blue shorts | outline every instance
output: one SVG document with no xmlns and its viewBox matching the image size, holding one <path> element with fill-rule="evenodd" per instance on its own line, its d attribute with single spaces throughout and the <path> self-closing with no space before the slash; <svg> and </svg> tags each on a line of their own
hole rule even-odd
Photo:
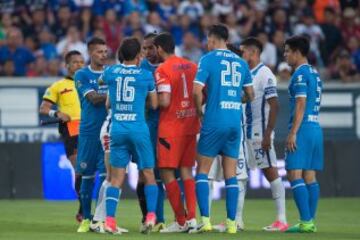
<svg viewBox="0 0 360 240">
<path fill-rule="evenodd" d="M 112 133 L 111 136 L 110 150 L 111 148 L 110 157 L 110 166 L 117 168 L 126 168 L 131 158 L 133 158 L 138 166 L 138 169 L 141 170 L 145 168 L 154 168 L 155 163 L 154 156 L 153 147 L 150 139 L 150 135 L 147 131 L 147 133 L 132 133 L 130 134 L 126 133 L 122 134 L 118 134 Z"/>
<path fill-rule="evenodd" d="M 296 138 L 296 143 L 297 147 L 296 151 L 292 152 L 286 151 L 285 162 L 286 160 L 286 170 L 323 170 L 323 135 L 321 127 L 319 125 L 311 124 L 306 125 L 302 125 L 298 131 Z"/>
<path fill-rule="evenodd" d="M 215 157 L 218 155 L 222 155 L 228 157 L 235 158 L 233 159 L 238 159 L 239 155 L 239 151 L 241 139 L 241 128 L 230 128 L 232 127 L 224 128 L 217 128 L 203 127 L 200 132 L 200 137 L 197 148 L 199 154 L 208 157 Z"/>
<path fill-rule="evenodd" d="M 76 165 L 77 174 L 78 173 L 84 176 L 89 176 L 94 175 L 97 170 L 101 174 L 106 172 L 104 161 L 104 152 L 102 147 L 101 142 L 98 136 L 83 136 L 80 134 L 78 138 L 78 149 Z"/>
</svg>

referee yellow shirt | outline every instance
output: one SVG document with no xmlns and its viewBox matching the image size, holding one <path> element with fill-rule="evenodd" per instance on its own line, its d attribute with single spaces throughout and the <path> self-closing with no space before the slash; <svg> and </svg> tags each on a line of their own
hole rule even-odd
<svg viewBox="0 0 360 240">
<path fill-rule="evenodd" d="M 51 102 L 57 106 L 58 110 L 70 116 L 71 120 L 72 121 L 76 120 L 80 120 L 81 113 L 80 104 L 74 81 L 71 77 L 67 77 L 54 83 L 47 89 L 43 97 L 43 99 Z"/>
</svg>

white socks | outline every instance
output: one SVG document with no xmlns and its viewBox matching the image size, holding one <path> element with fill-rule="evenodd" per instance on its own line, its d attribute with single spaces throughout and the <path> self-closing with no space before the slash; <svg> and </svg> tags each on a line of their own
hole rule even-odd
<svg viewBox="0 0 360 240">
<path fill-rule="evenodd" d="M 287 223 L 286 216 L 285 197 L 285 189 L 280 177 L 270 183 L 272 193 L 272 197 L 275 201 L 277 212 L 277 220 L 278 220 L 284 223 Z"/>
<path fill-rule="evenodd" d="M 239 192 L 238 200 L 237 205 L 236 222 L 242 224 L 243 224 L 243 213 L 245 197 L 246 194 L 247 180 L 238 180 Z"/>
<path fill-rule="evenodd" d="M 95 221 L 101 221 L 101 222 L 105 221 L 106 217 L 106 200 L 105 202 L 106 194 L 106 190 L 109 185 L 110 187 L 110 182 L 109 182 L 105 179 L 103 182 L 99 191 L 99 194 L 97 203 L 94 216 L 93 219 Z"/>
</svg>

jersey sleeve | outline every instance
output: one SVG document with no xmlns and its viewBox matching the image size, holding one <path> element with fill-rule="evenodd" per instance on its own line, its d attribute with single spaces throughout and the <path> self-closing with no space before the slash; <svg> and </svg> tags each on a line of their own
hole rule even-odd
<svg viewBox="0 0 360 240">
<path fill-rule="evenodd" d="M 265 99 L 269 99 L 274 97 L 278 97 L 277 90 L 277 81 L 275 75 L 270 71 L 272 70 L 268 69 L 269 70 L 264 72 L 264 76 L 262 76 L 263 81 L 263 89 L 265 97 Z"/>
<path fill-rule="evenodd" d="M 166 72 L 164 66 L 164 65 L 160 66 L 159 66 L 155 73 L 156 82 L 157 90 L 160 93 L 166 92 L 169 93 L 171 92 L 171 82 L 170 78 Z"/>
<path fill-rule="evenodd" d="M 154 77 L 152 76 L 154 75 L 149 72 L 147 75 L 148 87 L 148 92 L 156 92 L 155 81 Z"/>
<path fill-rule="evenodd" d="M 307 87 L 306 76 L 302 73 L 301 72 L 295 76 L 294 87 L 295 98 L 302 97 L 307 97 Z"/>
<path fill-rule="evenodd" d="M 53 84 L 48 88 L 47 89 L 43 97 L 44 100 L 47 100 L 55 104 L 57 103 L 58 99 L 58 90 L 56 82 L 55 84 Z"/>
<path fill-rule="evenodd" d="M 244 80 L 243 87 L 245 87 L 252 86 L 253 84 L 252 78 L 249 67 L 246 63 L 245 65 L 244 70 Z"/>
<path fill-rule="evenodd" d="M 205 86 L 210 74 L 208 68 L 208 60 L 207 56 L 205 56 L 200 59 L 199 64 L 197 70 L 197 71 L 194 82 L 195 83 Z"/>
<path fill-rule="evenodd" d="M 84 97 L 89 93 L 96 90 L 91 86 L 91 85 L 88 79 L 86 78 L 85 74 L 81 71 L 77 71 L 74 77 L 75 81 L 76 88 L 79 94 Z"/>
</svg>

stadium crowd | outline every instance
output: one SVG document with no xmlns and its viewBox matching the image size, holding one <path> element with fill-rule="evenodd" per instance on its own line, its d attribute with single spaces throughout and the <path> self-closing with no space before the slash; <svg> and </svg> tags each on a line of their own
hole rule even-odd
<svg viewBox="0 0 360 240">
<path fill-rule="evenodd" d="M 249 36 L 255 36 L 262 40 L 264 48 L 261 58 L 264 63 L 277 73 L 280 81 L 288 81 L 292 70 L 284 61 L 283 52 L 283 45 L 286 38 L 294 34 L 308 35 L 311 42 L 311 51 L 309 59 L 320 71 L 323 79 L 336 79 L 341 82 L 360 82 L 360 25 L 359 2 L 355 0 L 199 0 L 45 0 L 25 0 L 21 1 L 9 0 L 0 2 L 0 72 L 1 76 L 22 76 L 35 77 L 58 76 L 65 75 L 65 64 L 60 60 L 68 51 L 76 49 L 81 52 L 87 62 L 89 57 L 86 48 L 86 43 L 89 38 L 95 36 L 105 39 L 111 53 L 109 63 L 115 61 L 115 53 L 123 37 L 135 36 L 142 40 L 145 33 L 167 31 L 175 37 L 178 54 L 196 63 L 206 50 L 205 44 L 207 28 L 213 23 L 222 22 L 230 28 L 230 42 L 238 45 L 244 39 Z"/>
</svg>

